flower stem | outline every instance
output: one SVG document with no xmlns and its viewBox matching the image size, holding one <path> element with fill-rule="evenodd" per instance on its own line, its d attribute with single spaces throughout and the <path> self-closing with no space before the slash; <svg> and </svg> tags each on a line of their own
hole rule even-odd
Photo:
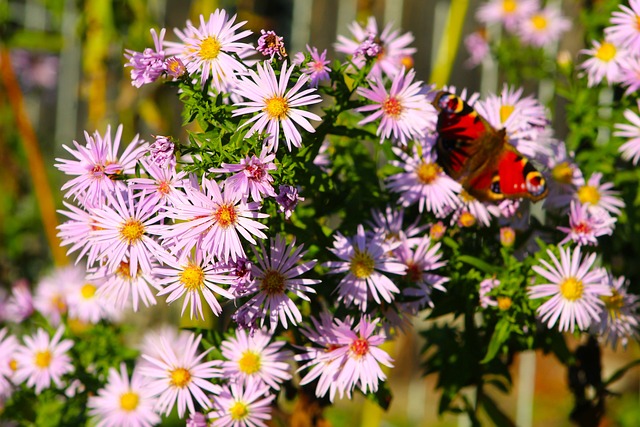
<svg viewBox="0 0 640 427">
<path fill-rule="evenodd" d="M 442 37 L 437 56 L 430 78 L 430 82 L 435 84 L 439 87 L 449 83 L 450 76 L 456 56 L 460 41 L 467 9 L 469 4 L 469 0 L 452 0 L 450 6 L 446 24 L 445 26 L 446 30 Z"/>
</svg>

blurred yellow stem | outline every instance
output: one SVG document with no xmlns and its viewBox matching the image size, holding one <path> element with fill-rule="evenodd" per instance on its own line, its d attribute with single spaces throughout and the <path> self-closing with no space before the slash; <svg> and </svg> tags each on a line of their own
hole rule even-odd
<svg viewBox="0 0 640 427">
<path fill-rule="evenodd" d="M 33 187 L 39 207 L 44 229 L 50 248 L 53 260 L 56 265 L 65 265 L 68 261 L 64 251 L 60 246 L 60 242 L 56 235 L 57 220 L 54 200 L 46 172 L 46 168 L 41 153 L 36 135 L 25 108 L 22 93 L 11 64 L 10 54 L 7 48 L 3 46 L 0 49 L 0 74 L 3 86 L 5 87 L 8 98 L 15 117 L 16 126 L 21 138 L 27 159 Z"/>
<path fill-rule="evenodd" d="M 430 82 L 435 84 L 440 87 L 449 83 L 452 68 L 455 60 L 461 37 L 467 9 L 468 9 L 469 0 L 451 0 L 449 11 L 445 28 L 446 30 L 442 37 L 437 56 L 430 78 Z"/>
</svg>

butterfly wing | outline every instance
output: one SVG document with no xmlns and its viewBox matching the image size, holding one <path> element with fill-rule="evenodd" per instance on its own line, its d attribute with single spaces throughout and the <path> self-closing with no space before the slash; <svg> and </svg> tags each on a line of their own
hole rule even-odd
<svg viewBox="0 0 640 427">
<path fill-rule="evenodd" d="M 544 198 L 548 191 L 545 181 L 539 171 L 506 140 L 505 129 L 496 130 L 469 105 L 457 96 L 447 92 L 439 92 L 433 102 L 439 113 L 437 126 L 438 138 L 436 145 L 438 163 L 448 175 L 462 184 L 467 192 L 481 201 L 498 201 L 508 198 L 528 198 L 534 201 Z"/>
</svg>

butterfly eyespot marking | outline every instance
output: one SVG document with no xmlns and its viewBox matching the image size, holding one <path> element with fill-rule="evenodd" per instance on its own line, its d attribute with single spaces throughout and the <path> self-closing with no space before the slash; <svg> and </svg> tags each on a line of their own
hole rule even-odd
<svg viewBox="0 0 640 427">
<path fill-rule="evenodd" d="M 490 189 L 491 193 L 498 195 L 502 194 L 500 183 L 500 177 L 496 174 L 492 179 L 491 186 L 490 184 Z"/>
<path fill-rule="evenodd" d="M 546 192 L 546 184 L 545 180 L 542 176 L 538 171 L 533 171 L 528 173 L 527 172 L 526 181 L 526 190 L 534 196 L 539 196 Z"/>
</svg>

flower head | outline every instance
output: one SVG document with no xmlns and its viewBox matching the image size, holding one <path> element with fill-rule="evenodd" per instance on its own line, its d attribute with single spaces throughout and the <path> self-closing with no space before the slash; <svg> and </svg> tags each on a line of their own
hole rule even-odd
<svg viewBox="0 0 640 427">
<path fill-rule="evenodd" d="M 176 162 L 175 151 L 175 145 L 169 137 L 163 136 L 156 136 L 156 140 L 148 148 L 151 162 L 161 168 L 175 166 Z"/>
<path fill-rule="evenodd" d="M 298 107 L 319 103 L 321 99 L 314 88 L 299 91 L 309 78 L 303 74 L 291 88 L 287 89 L 295 65 L 288 66 L 284 60 L 278 80 L 270 63 L 257 64 L 258 73 L 248 70 L 249 77 L 241 77 L 242 82 L 235 91 L 249 101 L 237 103 L 238 108 L 232 112 L 234 116 L 246 114 L 258 113 L 245 122 L 242 127 L 254 123 L 246 134 L 247 137 L 265 131 L 268 135 L 265 141 L 266 145 L 275 152 L 278 148 L 281 126 L 289 152 L 292 146 L 301 147 L 302 137 L 296 125 L 311 133 L 316 132 L 308 120 L 320 120 L 320 116 Z"/>
<path fill-rule="evenodd" d="M 613 349 L 615 350 L 619 341 L 626 348 L 630 338 L 637 339 L 640 334 L 640 319 L 638 313 L 638 308 L 640 308 L 640 298 L 636 295 L 628 291 L 628 282 L 623 276 L 616 278 L 608 273 L 605 282 L 609 287 L 612 294 L 600 297 L 604 303 L 604 309 L 600 313 L 599 322 L 595 323 L 592 329 L 602 337 L 603 341 L 610 344 Z"/>
<path fill-rule="evenodd" d="M 579 246 L 575 248 L 572 254 L 569 248 L 560 247 L 560 260 L 549 250 L 547 251 L 554 265 L 540 259 L 542 266 L 536 265 L 532 267 L 534 271 L 549 282 L 529 287 L 529 297 L 534 299 L 550 297 L 538 308 L 537 312 L 541 319 L 549 328 L 553 328 L 558 322 L 559 331 L 569 331 L 573 332 L 576 326 L 581 330 L 585 330 L 595 321 L 599 321 L 599 315 L 604 305 L 600 297 L 611 294 L 610 288 L 603 281 L 604 277 L 602 271 L 598 269 L 594 270 L 593 265 L 596 256 L 595 252 L 583 259 Z"/>
<path fill-rule="evenodd" d="M 624 110 L 624 116 L 630 124 L 625 123 L 619 124 L 615 124 L 614 136 L 622 137 L 628 139 L 625 143 L 619 147 L 618 151 L 621 153 L 623 159 L 630 161 L 636 166 L 640 160 L 640 116 L 630 109 Z M 640 99 L 638 102 L 638 108 L 640 108 Z"/>
<path fill-rule="evenodd" d="M 126 49 L 124 55 L 128 60 L 124 67 L 132 67 L 131 74 L 132 85 L 138 88 L 145 84 L 151 83 L 158 79 L 165 70 L 164 58 L 165 56 L 162 48 L 163 40 L 166 30 L 163 28 L 158 36 L 154 28 L 150 30 L 154 41 L 155 50 L 147 48 L 142 52 L 138 52 Z"/>
<path fill-rule="evenodd" d="M 215 397 L 213 411 L 208 415 L 211 420 L 212 418 L 211 427 L 268 427 L 263 421 L 271 419 L 271 407 L 272 403 L 275 398 L 274 394 L 270 393 L 269 386 L 259 381 L 249 379 L 243 383 L 232 383 L 225 385 L 219 395 Z"/>
<path fill-rule="evenodd" d="M 211 408 L 210 400 L 205 392 L 216 394 L 220 392 L 220 386 L 212 384 L 210 378 L 220 378 L 219 361 L 201 362 L 208 352 L 199 353 L 198 349 L 202 336 L 200 335 L 190 334 L 188 340 L 182 348 L 177 351 L 163 338 L 154 352 L 159 355 L 155 357 L 142 353 L 143 358 L 147 360 L 148 364 L 140 368 L 140 372 L 148 381 L 147 385 L 152 396 L 157 396 L 155 410 L 162 414 L 168 415 L 177 402 L 178 416 L 182 418 L 187 408 L 190 414 L 196 412 L 194 400 L 201 406 L 205 408 Z"/>
<path fill-rule="evenodd" d="M 542 47 L 558 41 L 561 35 L 571 28 L 571 21 L 562 15 L 559 9 L 553 6 L 549 6 L 537 11 L 520 21 L 517 30 L 522 41 L 537 47 Z"/>
<path fill-rule="evenodd" d="M 225 180 L 224 186 L 229 188 L 235 192 L 242 194 L 245 199 L 251 198 L 256 202 L 262 202 L 262 196 L 277 197 L 272 185 L 273 179 L 269 172 L 277 169 L 277 167 L 273 162 L 275 158 L 275 153 L 267 154 L 264 149 L 258 158 L 254 155 L 241 159 L 239 164 L 232 164 L 222 163 L 221 168 L 213 169 L 210 172 L 225 173 L 235 173 Z"/>
<path fill-rule="evenodd" d="M 597 237 L 612 234 L 616 223 L 616 218 L 611 216 L 605 209 L 590 209 L 588 204 L 584 205 L 572 200 L 569 218 L 570 227 L 559 227 L 557 228 L 568 235 L 559 243 L 562 244 L 572 241 L 580 245 L 598 245 Z"/>
<path fill-rule="evenodd" d="M 320 54 L 317 48 L 307 45 L 306 48 L 312 58 L 306 63 L 304 68 L 302 68 L 303 73 L 309 76 L 309 87 L 318 87 L 319 83 L 330 79 L 329 73 L 330 69 L 327 65 L 331 62 L 326 59 L 327 51 L 326 49 Z"/>
<path fill-rule="evenodd" d="M 18 365 L 13 380 L 17 385 L 26 381 L 27 387 L 34 388 L 37 395 L 43 390 L 50 387 L 52 382 L 59 388 L 63 388 L 62 376 L 75 370 L 67 353 L 73 345 L 73 341 L 68 339 L 61 340 L 64 329 L 61 325 L 52 337 L 40 327 L 33 336 L 25 336 L 23 345 L 19 346 L 15 353 L 15 359 Z"/>
<path fill-rule="evenodd" d="M 254 320 L 247 318 L 255 316 L 262 318 L 260 326 L 264 326 L 267 317 L 271 333 L 280 324 L 286 329 L 289 323 L 296 325 L 302 321 L 302 315 L 296 303 L 290 297 L 294 295 L 300 299 L 309 301 L 308 293 L 316 293 L 312 287 L 321 281 L 313 279 L 300 277 L 305 274 L 315 266 L 316 260 L 300 262 L 306 254 L 302 245 L 295 249 L 295 237 L 289 246 L 282 235 L 278 234 L 274 240 L 272 238 L 268 253 L 261 241 L 260 243 L 261 253 L 253 252 L 259 262 L 252 265 L 251 273 L 253 280 L 244 290 L 244 295 L 256 294 L 238 309 L 240 316 L 248 321 Z M 248 316 L 244 313 L 253 313 Z"/>
<path fill-rule="evenodd" d="M 476 14 L 478 21 L 485 24 L 489 24 L 502 23 L 508 31 L 514 31 L 522 20 L 531 15 L 538 9 L 539 5 L 538 0 L 490 0 L 479 7 Z"/>
<path fill-rule="evenodd" d="M 426 101 L 426 97 L 422 91 L 422 81 L 413 82 L 415 71 L 410 69 L 405 75 L 404 69 L 395 75 L 391 87 L 387 93 L 382 80 L 374 79 L 371 84 L 371 89 L 362 87 L 357 89 L 358 94 L 375 103 L 357 108 L 356 111 L 363 112 L 375 111 L 373 113 L 358 123 L 362 125 L 380 119 L 380 123 L 377 132 L 381 139 L 381 143 L 386 139 L 392 138 L 399 141 L 401 145 L 407 145 L 408 141 L 423 136 L 428 128 L 435 128 L 435 123 L 437 116 L 435 107 Z"/>
<path fill-rule="evenodd" d="M 299 190 L 297 187 L 289 185 L 279 185 L 279 193 L 275 199 L 278 204 L 279 211 L 284 213 L 286 220 L 290 218 L 297 204 L 305 200 L 306 199 L 299 195 Z"/>
<path fill-rule="evenodd" d="M 94 396 L 90 396 L 87 405 L 89 409 L 89 414 L 97 418 L 97 427 L 135 426 L 142 427 L 151 427 L 160 423 L 160 416 L 153 411 L 155 400 L 152 392 L 148 387 L 139 371 L 135 370 L 130 379 L 126 366 L 123 362 L 119 371 L 110 367 L 107 384 Z"/>
<path fill-rule="evenodd" d="M 273 335 L 261 329 L 256 329 L 250 334 L 242 329 L 236 329 L 235 337 L 231 337 L 222 342 L 220 348 L 223 356 L 226 360 L 222 364 L 223 375 L 233 381 L 246 383 L 250 380 L 261 382 L 278 391 L 282 382 L 291 379 L 290 367 L 287 362 L 291 357 L 290 351 L 283 349 L 285 341 L 271 341 Z"/>
<path fill-rule="evenodd" d="M 601 183 L 602 173 L 597 172 L 592 174 L 587 182 L 583 182 L 578 188 L 573 198 L 583 204 L 588 204 L 595 209 L 601 208 L 612 214 L 619 215 L 622 209 L 625 205 L 624 201 L 617 197 L 619 193 L 613 190 L 613 183 Z"/>
<path fill-rule="evenodd" d="M 638 23 L 640 19 L 640 0 L 629 0 L 629 7 L 625 5 L 620 5 L 621 11 L 614 11 L 610 20 L 612 25 L 608 27 L 604 30 L 608 39 L 620 46 L 629 48 L 631 50 L 637 52 L 640 48 L 640 27 Z"/>
<path fill-rule="evenodd" d="M 8 334 L 7 328 L 2 328 L 0 331 L 0 402 L 2 402 L 12 394 L 13 386 L 11 380 L 17 367 L 16 351 L 19 345 L 17 338 L 13 335 Z"/>
<path fill-rule="evenodd" d="M 121 124 L 117 129 L 115 137 L 112 143 L 110 126 L 108 126 L 104 138 L 96 131 L 92 137 L 85 130 L 86 147 L 73 140 L 76 150 L 64 145 L 63 146 L 75 159 L 71 160 L 58 158 L 56 159 L 59 163 L 54 166 L 68 175 L 77 176 L 61 186 L 62 191 L 67 190 L 64 197 L 73 197 L 88 207 L 101 206 L 107 195 L 117 189 L 122 190 L 126 188 L 123 181 L 116 179 L 124 174 L 133 174 L 139 156 L 140 158 L 146 149 L 146 143 L 139 141 L 137 134 L 119 158 L 117 154 L 120 143 L 123 128 Z"/>
<path fill-rule="evenodd" d="M 597 86 L 605 77 L 609 86 L 620 81 L 622 77 L 622 67 L 628 56 L 628 52 L 624 49 L 620 48 L 610 41 L 605 40 L 601 42 L 594 40 L 592 49 L 584 49 L 579 52 L 590 57 L 582 63 L 580 67 L 586 71 L 588 80 L 588 87 Z"/>
<path fill-rule="evenodd" d="M 338 232 L 335 237 L 334 248 L 329 248 L 341 261 L 330 261 L 324 264 L 330 269 L 329 274 L 346 274 L 339 284 L 337 290 L 339 295 L 338 300 L 344 302 L 347 307 L 355 303 L 363 312 L 367 310 L 368 301 L 372 299 L 378 304 L 382 304 L 382 300 L 388 303 L 392 302 L 400 291 L 394 282 L 383 273 L 388 273 L 401 275 L 405 273 L 405 266 L 389 256 L 389 250 L 394 248 L 386 244 L 380 236 L 366 236 L 363 225 L 358 225 L 357 234 L 351 238 L 347 238 Z"/>
<path fill-rule="evenodd" d="M 279 60 L 283 60 L 284 58 L 288 56 L 284 45 L 283 37 L 279 36 L 272 30 L 266 31 L 262 28 L 260 37 L 258 40 L 258 45 L 256 49 L 259 52 L 273 60 L 277 54 Z"/>
<path fill-rule="evenodd" d="M 16 323 L 20 323 L 33 314 L 34 308 L 33 296 L 28 284 L 25 280 L 19 280 L 12 285 L 11 294 L 5 302 L 4 308 L 5 310 L 4 316 L 1 320 L 8 320 Z"/>
<path fill-rule="evenodd" d="M 206 21 L 204 16 L 200 14 L 200 26 L 196 28 L 191 22 L 187 22 L 187 28 L 183 31 L 177 29 L 173 30 L 182 42 L 165 42 L 166 55 L 174 55 L 183 62 L 190 74 L 200 72 L 202 85 L 211 77 L 211 83 L 219 92 L 230 86 L 234 86 L 237 79 L 237 73 L 247 70 L 244 64 L 236 59 L 234 55 L 246 49 L 252 49 L 251 45 L 240 41 L 251 34 L 250 30 L 238 31 L 247 21 L 235 23 L 236 15 L 228 17 L 225 10 L 216 9 Z"/>
</svg>

